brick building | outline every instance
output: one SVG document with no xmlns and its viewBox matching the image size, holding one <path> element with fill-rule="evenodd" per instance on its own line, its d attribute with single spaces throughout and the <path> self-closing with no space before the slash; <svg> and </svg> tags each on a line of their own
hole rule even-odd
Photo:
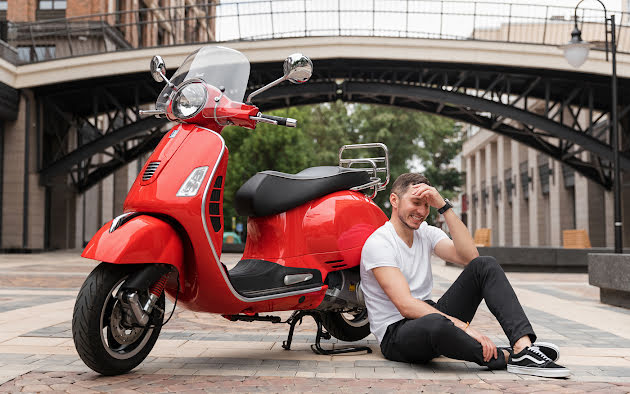
<svg viewBox="0 0 630 394">
<path fill-rule="evenodd" d="M 52 188 L 43 187 L 38 180 L 45 154 L 38 150 L 47 142 L 43 129 L 42 101 L 35 90 L 27 87 L 18 89 L 0 82 L 0 140 L 0 250 L 34 250 L 81 247 L 103 223 L 121 211 L 125 195 L 144 161 L 143 156 L 120 169 L 83 194 L 73 191 L 67 176 L 62 176 Z M 18 66 L 43 60 L 69 58 L 86 54 L 109 53 L 108 57 L 114 59 L 120 50 L 214 41 L 215 30 L 215 2 L 195 0 L 0 0 L 0 70 L 14 70 Z M 64 114 L 70 124 L 59 144 L 59 153 L 74 151 L 80 145 L 78 123 L 70 114 Z M 135 120 L 137 115 L 128 108 L 119 113 L 95 112 L 89 121 L 103 129 L 125 117 Z M 108 155 L 100 154 L 94 157 L 94 161 L 99 163 L 107 159 Z"/>
<path fill-rule="evenodd" d="M 0 38 L 18 49 L 18 63 L 26 63 L 54 58 L 60 58 L 110 50 L 180 44 L 191 42 L 213 41 L 215 36 L 215 9 L 213 1 L 187 0 L 0 0 Z"/>
</svg>

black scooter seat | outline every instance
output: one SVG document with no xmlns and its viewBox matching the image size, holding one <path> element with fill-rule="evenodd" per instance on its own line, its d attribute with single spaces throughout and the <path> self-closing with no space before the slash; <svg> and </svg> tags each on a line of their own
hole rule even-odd
<svg viewBox="0 0 630 394">
<path fill-rule="evenodd" d="M 330 166 L 321 166 L 306 169 L 296 174 L 290 174 L 274 171 L 263 171 L 258 173 L 245 182 L 237 192 L 235 196 L 235 208 L 238 214 L 244 216 L 266 216 L 283 212 L 317 198 L 338 191 L 345 190 L 368 183 L 370 179 L 370 174 L 364 170 Z"/>
</svg>

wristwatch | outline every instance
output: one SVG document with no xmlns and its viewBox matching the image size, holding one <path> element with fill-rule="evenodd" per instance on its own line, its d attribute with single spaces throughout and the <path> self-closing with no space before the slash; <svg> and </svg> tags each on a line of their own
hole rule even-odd
<svg viewBox="0 0 630 394">
<path fill-rule="evenodd" d="M 438 209 L 438 213 L 440 214 L 444 214 L 447 210 L 453 207 L 453 206 L 449 200 L 444 198 L 445 204 L 442 208 Z"/>
</svg>

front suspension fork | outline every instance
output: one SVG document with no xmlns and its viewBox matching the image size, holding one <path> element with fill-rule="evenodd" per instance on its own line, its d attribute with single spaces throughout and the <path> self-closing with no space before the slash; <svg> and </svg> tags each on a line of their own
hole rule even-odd
<svg viewBox="0 0 630 394">
<path fill-rule="evenodd" d="M 133 320 L 132 325 L 146 326 L 150 319 L 150 315 L 163 292 L 168 279 L 168 272 L 159 278 L 151 287 L 149 291 L 149 296 L 144 305 L 142 305 L 137 291 L 126 290 L 124 291 L 119 291 L 118 298 L 123 306 L 127 306 L 131 314 L 128 313 L 125 315 Z"/>
</svg>

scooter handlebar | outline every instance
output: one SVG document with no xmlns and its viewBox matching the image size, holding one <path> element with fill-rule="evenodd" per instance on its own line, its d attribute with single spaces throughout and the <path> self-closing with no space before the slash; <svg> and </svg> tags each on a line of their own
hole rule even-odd
<svg viewBox="0 0 630 394">
<path fill-rule="evenodd" d="M 274 121 L 279 125 L 289 127 L 296 127 L 297 123 L 297 120 L 292 118 L 288 118 L 269 115 L 259 114 L 258 117 Z"/>
</svg>

